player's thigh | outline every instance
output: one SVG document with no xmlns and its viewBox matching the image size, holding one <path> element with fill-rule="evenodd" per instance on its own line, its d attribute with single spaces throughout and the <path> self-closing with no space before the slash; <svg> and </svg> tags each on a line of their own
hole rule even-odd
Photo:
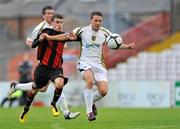
<svg viewBox="0 0 180 129">
<path fill-rule="evenodd" d="M 84 71 L 83 76 L 83 78 L 87 83 L 93 83 L 94 79 L 94 75 L 92 71 L 90 70 L 92 69 L 87 69 L 89 70 Z M 92 84 L 92 85 L 93 85 L 94 84 Z"/>
<path fill-rule="evenodd" d="M 82 73 L 80 74 L 84 77 L 83 78 L 85 81 L 90 79 L 91 81 L 93 78 L 93 74 L 92 73 L 90 64 L 89 64 L 86 62 L 78 61 L 77 65 L 77 69 Z"/>
<path fill-rule="evenodd" d="M 108 90 L 108 85 L 107 81 L 100 81 L 96 82 L 96 85 L 100 94 L 103 96 L 105 96 L 107 94 Z"/>
<path fill-rule="evenodd" d="M 89 63 L 85 62 L 79 61 L 77 65 L 78 70 L 81 72 L 81 76 L 82 74 L 84 81 L 85 79 L 86 85 L 87 87 L 92 88 L 94 80 L 94 75 L 92 69 L 92 67 Z"/>
<path fill-rule="evenodd" d="M 47 68 L 43 66 L 39 65 L 38 65 L 35 70 L 34 73 L 34 83 L 35 83 L 34 87 L 38 89 L 40 89 L 48 84 L 49 80 L 49 72 Z"/>
<path fill-rule="evenodd" d="M 51 74 L 50 79 L 53 83 L 54 81 L 55 86 L 58 88 L 62 88 L 64 86 L 64 82 L 63 69 L 61 68 L 57 68 L 59 69 L 55 69 L 51 70 Z"/>
<path fill-rule="evenodd" d="M 95 68 L 93 69 L 94 73 L 94 76 L 95 82 L 106 81 L 107 81 L 107 70 L 102 66 L 104 65 L 98 64 L 92 68 Z"/>
</svg>

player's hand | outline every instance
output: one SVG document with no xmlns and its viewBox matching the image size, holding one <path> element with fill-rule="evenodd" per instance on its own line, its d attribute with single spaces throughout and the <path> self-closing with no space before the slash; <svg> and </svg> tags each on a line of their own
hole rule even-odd
<svg viewBox="0 0 180 129">
<path fill-rule="evenodd" d="M 44 34 L 46 33 L 42 33 L 39 37 L 39 41 L 43 41 L 45 39 L 45 35 Z"/>
<path fill-rule="evenodd" d="M 45 39 L 49 39 L 50 36 L 46 33 L 41 33 L 43 34 Z"/>
<path fill-rule="evenodd" d="M 66 33 L 66 37 L 70 40 L 76 40 L 77 38 L 77 36 L 72 32 L 68 32 L 70 33 Z"/>
<path fill-rule="evenodd" d="M 135 47 L 135 43 L 131 43 L 127 46 L 130 46 L 127 48 L 131 49 L 134 49 Z"/>
</svg>

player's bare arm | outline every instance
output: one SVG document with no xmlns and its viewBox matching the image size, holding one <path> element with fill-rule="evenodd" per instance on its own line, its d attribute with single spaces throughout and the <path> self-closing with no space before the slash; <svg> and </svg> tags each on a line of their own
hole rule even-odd
<svg viewBox="0 0 180 129">
<path fill-rule="evenodd" d="M 76 40 L 77 38 L 77 36 L 73 33 L 70 32 L 70 33 L 61 34 L 57 35 L 51 36 L 46 33 L 44 33 L 46 39 L 51 40 L 56 40 L 60 41 L 69 40 Z"/>
<path fill-rule="evenodd" d="M 77 38 L 76 34 L 72 33 L 74 32 L 68 32 L 70 33 L 66 33 L 66 37 L 67 36 L 69 40 L 77 40 Z"/>
<path fill-rule="evenodd" d="M 56 40 L 61 41 L 68 40 L 68 38 L 67 34 L 61 34 L 53 36 L 51 36 L 46 33 L 44 33 L 46 39 L 49 40 Z"/>
<path fill-rule="evenodd" d="M 135 45 L 134 43 L 126 44 L 124 43 L 123 42 L 119 48 L 122 49 L 134 49 Z"/>
</svg>

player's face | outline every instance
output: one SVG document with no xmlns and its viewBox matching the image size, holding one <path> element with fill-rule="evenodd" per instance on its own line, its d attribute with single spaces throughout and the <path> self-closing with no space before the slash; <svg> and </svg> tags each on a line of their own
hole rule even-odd
<svg viewBox="0 0 180 129">
<path fill-rule="evenodd" d="M 57 31 L 61 31 L 63 24 L 63 19 L 55 18 L 52 22 L 53 29 Z"/>
<path fill-rule="evenodd" d="M 50 25 L 51 21 L 51 20 L 54 14 L 54 10 L 47 9 L 45 12 L 45 14 L 43 16 L 44 20 L 48 22 Z"/>
<path fill-rule="evenodd" d="M 94 15 L 92 19 L 91 20 L 91 24 L 92 28 L 94 31 L 98 31 L 100 29 L 102 22 L 102 16 Z"/>
</svg>

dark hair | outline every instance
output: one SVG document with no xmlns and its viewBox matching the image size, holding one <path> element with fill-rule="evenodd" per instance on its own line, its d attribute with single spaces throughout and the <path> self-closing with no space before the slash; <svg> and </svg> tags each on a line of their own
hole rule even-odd
<svg viewBox="0 0 180 129">
<path fill-rule="evenodd" d="M 93 19 L 93 15 L 94 17 L 95 15 L 103 17 L 103 16 L 102 12 L 98 11 L 93 11 L 91 14 L 90 18 Z"/>
<path fill-rule="evenodd" d="M 43 16 L 46 12 L 46 10 L 53 10 L 52 6 L 46 6 L 42 9 L 42 12 L 41 12 Z"/>
<path fill-rule="evenodd" d="M 54 21 L 55 18 L 62 19 L 63 19 L 63 16 L 59 14 L 54 14 L 51 20 L 52 21 Z"/>
</svg>

